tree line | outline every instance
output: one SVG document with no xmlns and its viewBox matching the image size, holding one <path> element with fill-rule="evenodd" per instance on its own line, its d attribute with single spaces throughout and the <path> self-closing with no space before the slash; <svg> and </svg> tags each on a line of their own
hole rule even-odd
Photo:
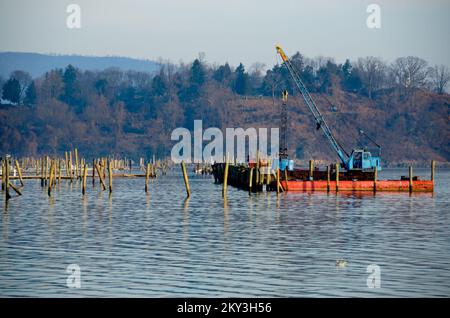
<svg viewBox="0 0 450 318">
<path fill-rule="evenodd" d="M 291 94 L 296 94 L 295 84 L 290 77 L 286 68 L 278 64 L 264 73 L 265 64 L 255 63 L 247 71 L 242 63 L 235 68 L 226 63 L 222 65 L 209 65 L 200 58 L 187 65 L 183 64 L 175 65 L 169 62 L 162 63 L 159 74 L 152 74 L 132 71 L 124 72 L 116 68 L 98 72 L 82 71 L 70 65 L 63 69 L 51 70 L 41 77 L 33 80 L 26 71 L 20 70 L 14 71 L 7 80 L 0 79 L 3 100 L 16 104 L 32 105 L 50 99 L 56 99 L 70 106 L 76 112 L 81 112 L 88 103 L 90 95 L 105 96 L 110 103 L 123 102 L 128 111 L 137 111 L 145 106 L 150 108 L 158 104 L 173 101 L 187 104 L 201 97 L 206 85 L 213 85 L 225 88 L 238 95 L 261 96 L 274 96 L 286 88 Z M 338 78 L 344 90 L 365 96 L 371 99 L 376 98 L 377 94 L 389 90 L 396 90 L 402 96 L 407 96 L 417 88 L 426 89 L 439 94 L 445 93 L 450 77 L 449 69 L 444 65 L 429 67 L 427 62 L 420 58 L 411 56 L 398 58 L 391 65 L 376 57 L 359 58 L 354 63 L 347 60 L 342 64 L 336 64 L 333 59 L 321 57 L 310 59 L 297 52 L 290 58 L 311 93 L 321 93 L 332 94 L 332 77 Z"/>
</svg>

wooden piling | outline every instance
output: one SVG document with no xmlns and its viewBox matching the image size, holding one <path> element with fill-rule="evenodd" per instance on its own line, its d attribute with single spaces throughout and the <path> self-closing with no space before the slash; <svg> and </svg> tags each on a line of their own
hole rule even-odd
<svg viewBox="0 0 450 318">
<path fill-rule="evenodd" d="M 67 166 L 68 170 L 68 173 L 70 178 L 71 183 L 73 178 L 72 169 L 72 154 L 70 150 L 69 153 L 69 157 L 68 168 Z"/>
<path fill-rule="evenodd" d="M 83 177 L 82 184 L 82 193 L 84 196 L 86 191 L 86 187 L 87 171 L 87 166 L 85 163 L 84 165 Z"/>
<path fill-rule="evenodd" d="M 229 165 L 228 158 L 226 161 L 224 174 L 223 187 L 222 192 L 222 196 L 224 199 L 227 195 L 227 187 L 228 175 Z"/>
<path fill-rule="evenodd" d="M 3 163 L 7 160 L 6 159 L 1 161 L 2 173 L 2 182 L 1 187 L 3 192 L 5 189 L 5 163 Z"/>
<path fill-rule="evenodd" d="M 340 162 L 336 163 L 336 170 L 335 168 L 336 172 L 336 192 L 340 191 L 339 190 L 339 173 L 340 163 L 338 163 Z"/>
<path fill-rule="evenodd" d="M 285 181 L 286 184 L 285 191 L 288 191 L 289 187 L 288 186 L 288 167 L 285 167 L 284 173 Z"/>
<path fill-rule="evenodd" d="M 39 175 L 39 168 L 38 170 L 39 165 L 39 161 L 38 158 L 35 162 L 35 176 L 38 177 Z"/>
<path fill-rule="evenodd" d="M 5 158 L 5 170 L 1 172 L 4 174 L 5 174 L 5 201 L 8 201 L 11 197 L 9 193 L 9 167 L 8 158 Z"/>
<path fill-rule="evenodd" d="M 95 184 L 95 168 L 96 160 L 94 157 L 93 161 L 92 176 L 92 183 L 94 187 Z"/>
<path fill-rule="evenodd" d="M 44 170 L 44 157 L 42 157 L 41 160 L 41 187 L 44 187 L 44 176 L 45 178 L 44 173 L 45 173 Z"/>
<path fill-rule="evenodd" d="M 109 179 L 109 191 L 111 195 L 113 188 L 113 173 L 112 164 L 110 160 L 109 161 L 108 165 Z"/>
<path fill-rule="evenodd" d="M 106 179 L 107 163 L 106 158 L 102 158 L 102 165 L 103 179 L 106 180 Z"/>
<path fill-rule="evenodd" d="M 47 156 L 45 156 L 44 173 L 44 184 L 47 185 L 48 185 L 49 169 L 50 169 L 49 164 L 49 157 Z"/>
<path fill-rule="evenodd" d="M 413 170 L 412 166 L 409 166 L 409 191 L 410 193 L 413 192 Z"/>
<path fill-rule="evenodd" d="M 53 161 L 51 161 L 50 166 L 49 178 L 48 187 L 48 196 L 51 196 L 52 185 L 53 181 L 53 170 L 54 172 L 53 165 Z"/>
<path fill-rule="evenodd" d="M 146 170 L 145 188 L 145 192 L 147 193 L 148 191 L 148 187 L 150 172 L 150 163 L 147 163 Z"/>
<path fill-rule="evenodd" d="M 79 173 L 78 168 L 79 170 L 78 163 L 78 153 L 77 148 L 74 149 L 75 163 L 75 179 L 78 179 L 79 175 Z"/>
<path fill-rule="evenodd" d="M 309 160 L 309 180 L 311 180 L 312 181 L 314 177 L 313 175 L 314 169 L 314 162 L 313 160 Z"/>
<path fill-rule="evenodd" d="M 378 171 L 376 166 L 375 165 L 374 172 L 374 178 L 373 183 L 374 181 L 373 187 L 373 191 L 376 192 L 377 190 L 377 185 Z"/>
<path fill-rule="evenodd" d="M 255 180 L 256 178 L 255 183 L 255 185 L 258 186 L 260 182 L 259 179 L 260 175 L 258 174 L 260 174 L 260 170 L 259 155 L 259 151 L 258 149 L 256 156 L 256 169 L 255 174 L 256 172 Z"/>
<path fill-rule="evenodd" d="M 267 174 L 266 177 L 266 185 L 269 185 L 271 181 L 271 160 L 268 160 Z M 267 191 L 267 188 L 266 189 Z"/>
<path fill-rule="evenodd" d="M 15 163 L 18 174 L 20 182 L 22 187 L 24 186 L 21 170 L 18 160 L 16 158 Z"/>
<path fill-rule="evenodd" d="M 431 160 L 431 178 L 430 178 L 434 185 L 435 173 L 435 160 Z"/>
<path fill-rule="evenodd" d="M 58 183 L 61 183 L 62 173 L 62 169 L 61 165 L 62 167 L 61 161 L 63 160 L 59 159 L 58 160 Z"/>
<path fill-rule="evenodd" d="M 187 194 L 187 197 L 190 197 L 191 194 L 189 184 L 188 178 L 184 161 L 182 161 L 181 164 L 183 175 L 185 185 Z"/>
<path fill-rule="evenodd" d="M 65 163 L 66 175 L 68 178 L 69 174 L 68 165 L 69 164 L 68 155 L 67 151 L 65 151 Z"/>
<path fill-rule="evenodd" d="M 277 194 L 281 193 L 280 192 L 280 172 L 279 168 L 277 168 L 276 175 L 276 182 Z"/>
<path fill-rule="evenodd" d="M 253 172 L 254 168 L 252 168 L 254 167 L 250 168 L 249 179 L 249 192 L 251 192 L 252 188 L 253 176 Z"/>
<path fill-rule="evenodd" d="M 331 191 L 330 190 L 330 167 L 331 166 L 327 165 L 327 192 Z"/>
<path fill-rule="evenodd" d="M 22 195 L 21 191 L 16 187 L 13 185 L 15 184 L 9 183 L 9 185 L 18 195 Z"/>
<path fill-rule="evenodd" d="M 99 176 L 100 182 L 103 190 L 106 190 L 106 186 L 103 179 L 102 174 L 100 170 L 99 164 L 95 163 L 95 167 Z"/>
</svg>

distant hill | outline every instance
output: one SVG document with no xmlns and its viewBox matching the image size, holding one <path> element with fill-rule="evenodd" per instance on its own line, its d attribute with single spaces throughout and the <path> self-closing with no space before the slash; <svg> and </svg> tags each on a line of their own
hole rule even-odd
<svg viewBox="0 0 450 318">
<path fill-rule="evenodd" d="M 41 76 L 46 72 L 52 69 L 59 68 L 64 68 L 70 64 L 83 70 L 103 70 L 112 67 L 116 67 L 125 71 L 130 70 L 152 72 L 159 70 L 159 64 L 153 61 L 136 59 L 123 57 L 101 57 L 91 56 L 69 55 L 50 55 L 34 53 L 4 52 L 0 52 L 0 76 L 4 78 L 8 77 L 13 70 L 23 70 L 29 72 L 33 78 Z"/>
</svg>

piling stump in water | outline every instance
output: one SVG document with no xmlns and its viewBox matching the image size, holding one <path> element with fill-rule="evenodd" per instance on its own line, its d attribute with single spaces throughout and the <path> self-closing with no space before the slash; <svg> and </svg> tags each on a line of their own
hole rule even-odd
<svg viewBox="0 0 450 318">
<path fill-rule="evenodd" d="M 150 163 L 147 163 L 146 170 L 145 188 L 145 191 L 147 194 L 148 190 L 148 185 L 150 173 Z"/>
<path fill-rule="evenodd" d="M 190 197 L 191 194 L 189 184 L 188 178 L 184 161 L 182 161 L 181 164 L 181 166 L 183 174 L 184 181 L 186 189 L 187 197 Z"/>
<path fill-rule="evenodd" d="M 331 191 L 330 190 L 330 167 L 328 164 L 327 169 L 327 192 Z"/>
<path fill-rule="evenodd" d="M 409 191 L 410 193 L 413 192 L 413 170 L 412 166 L 409 166 Z"/>
<path fill-rule="evenodd" d="M 336 163 L 336 170 L 335 168 L 336 172 L 336 192 L 340 191 L 339 190 L 339 171 L 340 163 Z"/>
<path fill-rule="evenodd" d="M 112 164 L 110 160 L 108 165 L 109 177 L 109 192 L 112 193 L 113 187 L 113 177 Z"/>
<path fill-rule="evenodd" d="M 8 158 L 6 158 L 5 161 L 5 167 L 4 171 L 1 172 L 4 174 L 5 174 L 5 201 L 8 201 L 11 197 L 9 193 L 9 167 Z"/>
<path fill-rule="evenodd" d="M 223 197 L 225 198 L 227 194 L 227 188 L 228 174 L 229 166 L 228 159 L 226 162 L 224 174 L 224 179 L 223 183 L 222 196 Z"/>
<path fill-rule="evenodd" d="M 85 163 L 84 165 L 83 177 L 82 186 L 82 193 L 84 196 L 86 191 L 86 187 L 87 171 L 87 166 Z"/>
<path fill-rule="evenodd" d="M 24 186 L 21 170 L 18 160 L 16 158 L 15 163 L 16 167 L 19 177 L 20 182 L 22 187 Z"/>
</svg>

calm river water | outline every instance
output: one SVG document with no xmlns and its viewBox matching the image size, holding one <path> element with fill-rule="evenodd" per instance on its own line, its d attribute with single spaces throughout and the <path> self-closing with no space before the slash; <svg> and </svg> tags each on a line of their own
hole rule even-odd
<svg viewBox="0 0 450 318">
<path fill-rule="evenodd" d="M 221 185 L 214 185 L 212 177 L 190 176 L 192 195 L 190 200 L 185 201 L 184 185 L 177 166 L 175 171 L 150 183 L 150 195 L 144 194 L 144 179 L 115 179 L 113 196 L 101 191 L 97 180 L 94 190 L 90 181 L 86 197 L 82 197 L 79 185 L 62 181 L 50 199 L 38 180 L 26 180 L 23 196 L 11 199 L 6 208 L 3 192 L 0 201 L 2 212 L 0 230 L 0 296 L 79 297 L 93 296 L 158 297 L 242 296 L 271 297 L 391 297 L 450 296 L 450 170 L 437 170 L 435 194 L 373 193 L 287 193 L 277 197 L 276 193 L 250 194 L 230 187 L 226 206 L 221 196 Z M 80 269 L 80 288 L 67 288 L 67 266 L 77 264 Z M 379 265 L 380 288 L 369 288 L 367 267 L 372 264 Z M 405 170 L 383 170 L 380 178 L 397 177 L 408 174 Z M 429 179 L 429 169 L 414 172 Z M 336 260 L 346 260 L 346 266 L 336 267 Z"/>
</svg>

